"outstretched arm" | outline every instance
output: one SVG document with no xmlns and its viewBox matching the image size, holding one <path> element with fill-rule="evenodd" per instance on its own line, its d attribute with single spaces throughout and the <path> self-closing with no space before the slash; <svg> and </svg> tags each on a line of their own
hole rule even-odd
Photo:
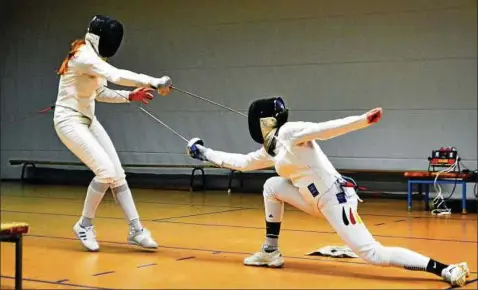
<svg viewBox="0 0 478 290">
<path fill-rule="evenodd" d="M 150 87 L 157 88 L 168 87 L 171 85 L 171 81 L 169 77 L 165 76 L 161 78 L 154 78 L 148 75 L 135 73 L 131 71 L 117 68 L 106 62 L 93 52 L 84 47 L 79 52 L 71 61 L 82 70 L 91 75 L 104 77 L 110 82 L 120 85 L 134 87 Z"/>
<path fill-rule="evenodd" d="M 325 140 L 329 139 L 354 131 L 365 128 L 379 121 L 382 115 L 382 108 L 377 108 L 359 116 L 352 116 L 341 119 L 338 119 L 320 123 L 302 122 L 300 128 L 292 131 L 290 138 L 296 144 L 298 144 L 317 139 L 320 140 Z"/>
<path fill-rule="evenodd" d="M 266 151 L 262 148 L 259 150 L 245 154 L 230 153 L 218 151 L 203 147 L 204 149 L 204 157 L 209 161 L 219 166 L 239 171 L 249 171 L 261 169 L 268 168 L 273 166 L 273 162 L 268 156 Z"/>
<path fill-rule="evenodd" d="M 273 166 L 273 161 L 269 156 L 266 151 L 262 148 L 259 150 L 245 154 L 230 153 L 219 151 L 204 147 L 202 139 L 194 138 L 188 142 L 187 149 L 188 154 L 195 159 L 197 159 L 210 162 L 218 166 L 239 171 L 248 171 L 266 168 Z"/>
</svg>

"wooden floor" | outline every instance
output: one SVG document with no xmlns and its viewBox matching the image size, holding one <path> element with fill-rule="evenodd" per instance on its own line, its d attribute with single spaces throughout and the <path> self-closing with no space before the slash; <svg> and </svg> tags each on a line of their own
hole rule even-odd
<svg viewBox="0 0 478 290">
<path fill-rule="evenodd" d="M 24 288 L 32 289 L 129 288 L 209 288 L 289 288 L 352 288 L 356 289 L 391 288 L 405 289 L 450 288 L 439 277 L 426 273 L 409 271 L 393 268 L 383 268 L 367 265 L 361 259 L 336 259 L 305 256 L 307 252 L 328 245 L 344 245 L 323 218 L 314 218 L 291 208 L 286 209 L 281 235 L 280 245 L 287 264 L 281 269 L 246 267 L 242 265 L 243 258 L 259 249 L 265 233 L 262 199 L 260 195 L 214 192 L 190 192 L 150 190 L 132 190 L 145 227 L 150 229 L 161 247 L 155 252 L 148 252 L 127 244 L 127 225 L 113 199 L 108 195 L 100 206 L 95 223 L 101 248 L 100 253 L 89 253 L 84 251 L 72 233 L 72 227 L 81 213 L 86 187 L 39 186 L 2 183 L 1 188 L 1 222 L 13 221 L 26 222 L 31 225 L 31 232 L 24 240 Z M 408 247 L 446 263 L 467 261 L 472 272 L 467 289 L 477 289 L 477 214 L 460 215 L 456 213 L 450 217 L 433 217 L 420 209 L 408 214 L 405 201 L 367 200 L 360 207 L 360 215 L 376 238 L 385 245 Z M 14 265 L 13 244 L 1 243 L 1 289 L 13 288 Z"/>
</svg>

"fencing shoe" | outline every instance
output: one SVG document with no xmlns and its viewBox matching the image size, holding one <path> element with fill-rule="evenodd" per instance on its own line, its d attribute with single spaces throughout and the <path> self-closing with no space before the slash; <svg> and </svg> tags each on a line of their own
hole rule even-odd
<svg viewBox="0 0 478 290">
<path fill-rule="evenodd" d="M 284 260 L 280 251 L 277 249 L 274 251 L 269 253 L 264 251 L 264 249 L 260 250 L 262 251 L 256 253 L 251 256 L 244 259 L 244 265 L 251 266 L 266 266 L 274 268 L 279 268 L 283 266 L 284 264 Z"/>
<path fill-rule="evenodd" d="M 464 286 L 466 282 L 466 279 L 469 275 L 470 271 L 466 262 L 461 263 L 448 265 L 448 267 L 442 270 L 442 276 L 444 280 L 448 282 L 453 286 Z"/>
<path fill-rule="evenodd" d="M 84 247 L 88 250 L 94 252 L 99 250 L 99 245 L 96 239 L 96 235 L 94 230 L 94 226 L 81 227 L 80 225 L 80 221 L 79 221 L 74 225 L 73 230 L 77 237 L 81 242 Z"/>
<path fill-rule="evenodd" d="M 136 230 L 132 227 L 130 227 L 129 235 L 128 238 L 128 242 L 129 244 L 141 246 L 141 247 L 151 249 L 155 249 L 159 246 L 158 245 L 151 236 L 151 234 L 145 227 L 141 230 Z"/>
</svg>

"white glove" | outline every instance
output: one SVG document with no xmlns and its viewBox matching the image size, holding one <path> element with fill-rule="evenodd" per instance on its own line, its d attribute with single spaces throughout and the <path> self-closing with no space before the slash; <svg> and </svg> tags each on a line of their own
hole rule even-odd
<svg viewBox="0 0 478 290">
<path fill-rule="evenodd" d="M 191 156 L 192 158 L 204 161 L 207 161 L 205 154 L 206 148 L 202 145 L 204 145 L 204 141 L 199 138 L 193 138 L 188 142 L 187 147 L 187 154 Z"/>
<path fill-rule="evenodd" d="M 160 78 L 153 78 L 151 83 L 152 87 L 156 89 L 169 88 L 172 84 L 171 78 L 168 76 L 164 76 Z"/>
<path fill-rule="evenodd" d="M 172 82 L 170 77 L 168 76 L 164 76 L 160 78 L 153 78 L 151 85 L 152 87 L 158 90 L 158 92 L 161 96 L 165 96 L 169 94 L 171 89 Z"/>
</svg>

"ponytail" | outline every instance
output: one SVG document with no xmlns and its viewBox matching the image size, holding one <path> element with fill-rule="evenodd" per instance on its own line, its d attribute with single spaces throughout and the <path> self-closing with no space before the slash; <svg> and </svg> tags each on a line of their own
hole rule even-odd
<svg viewBox="0 0 478 290">
<path fill-rule="evenodd" d="M 63 61 L 63 62 L 57 72 L 58 75 L 62 75 L 67 72 L 68 68 L 68 63 L 70 59 L 74 56 L 81 46 L 86 44 L 85 40 L 83 39 L 78 39 L 71 43 L 71 48 L 68 54 Z"/>
</svg>

